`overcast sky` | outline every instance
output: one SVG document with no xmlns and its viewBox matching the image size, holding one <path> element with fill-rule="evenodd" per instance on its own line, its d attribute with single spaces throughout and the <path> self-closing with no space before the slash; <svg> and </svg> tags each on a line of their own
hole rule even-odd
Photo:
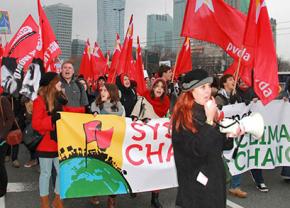
<svg viewBox="0 0 290 208">
<path fill-rule="evenodd" d="M 58 3 L 63 3 L 73 7 L 73 38 L 78 38 L 83 39 L 90 38 L 91 42 L 96 40 L 97 32 L 97 0 L 41 0 L 43 5 L 48 5 Z M 173 14 L 173 0 L 126 0 L 125 23 L 125 32 L 131 14 L 134 14 L 134 35 L 139 35 L 142 42 L 146 41 L 146 15 L 151 14 L 162 14 L 167 13 L 171 15 Z M 289 61 L 290 61 L 290 17 L 289 13 L 290 9 L 290 0 L 266 0 L 270 17 L 277 19 L 277 48 L 278 54 Z M 11 25 L 12 29 L 12 33 L 15 33 L 26 17 L 31 13 L 37 22 L 38 21 L 37 12 L 37 0 L 1 0 L 0 6 L 0 10 L 6 10 L 9 12 Z"/>
</svg>

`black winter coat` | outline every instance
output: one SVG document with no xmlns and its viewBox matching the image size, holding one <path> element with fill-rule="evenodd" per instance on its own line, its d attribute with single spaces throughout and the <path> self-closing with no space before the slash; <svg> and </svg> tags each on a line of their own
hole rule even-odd
<svg viewBox="0 0 290 208">
<path fill-rule="evenodd" d="M 198 132 L 194 134 L 186 130 L 180 130 L 178 133 L 173 127 L 172 140 L 178 180 L 179 185 L 176 203 L 179 206 L 183 208 L 226 208 L 226 176 L 222 156 L 223 149 L 230 149 L 234 146 L 232 140 L 229 140 L 215 128 L 205 123 L 206 118 L 203 106 L 195 104 L 193 115 L 195 123 L 196 123 Z M 201 172 L 209 179 L 205 186 L 197 181 L 197 175 Z"/>
</svg>

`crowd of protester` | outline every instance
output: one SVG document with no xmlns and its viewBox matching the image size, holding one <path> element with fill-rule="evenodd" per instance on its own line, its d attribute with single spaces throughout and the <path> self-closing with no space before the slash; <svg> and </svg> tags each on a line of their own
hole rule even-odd
<svg viewBox="0 0 290 208">
<path fill-rule="evenodd" d="M 200 95 L 195 95 L 200 86 L 204 86 L 208 98 L 214 97 L 217 108 L 221 109 L 225 105 L 243 102 L 247 104 L 258 101 L 253 89 L 240 80 L 235 90 L 234 77 L 230 75 L 225 75 L 208 79 L 208 75 L 202 70 L 194 70 L 176 80 L 172 80 L 173 72 L 169 66 L 162 65 L 157 73 L 145 78 L 147 90 L 143 95 L 138 95 L 136 88 L 138 83 L 130 79 L 129 75 L 121 74 L 116 77 L 115 84 L 107 83 L 106 75 L 100 76 L 95 83 L 88 83 L 82 75 L 77 76 L 72 62 L 67 61 L 62 64 L 60 75 L 50 72 L 44 74 L 41 79 L 37 98 L 33 102 L 24 96 L 13 97 L 3 92 L 1 93 L 0 132 L 0 175 L 1 181 L 0 196 L 5 195 L 7 190 L 7 173 L 4 165 L 11 160 L 12 167 L 17 168 L 22 167 L 18 159 L 19 145 L 8 146 L 5 142 L 5 138 L 10 130 L 15 129 L 14 118 L 18 121 L 20 128 L 24 131 L 29 124 L 44 137 L 35 150 L 29 150 L 30 160 L 24 164 L 25 169 L 40 165 L 39 189 L 41 208 L 50 208 L 49 195 L 49 182 L 53 171 L 55 178 L 53 206 L 57 208 L 65 207 L 59 196 L 59 164 L 57 152 L 57 145 L 56 122 L 60 117 L 58 111 L 98 114 L 111 114 L 121 116 L 131 117 L 133 121 L 140 120 L 146 123 L 151 119 L 173 116 L 173 143 L 175 154 L 178 177 L 178 181 L 181 186 L 178 193 L 177 204 L 185 208 L 197 203 L 201 207 L 207 207 L 207 193 L 195 187 L 190 187 L 184 179 L 187 170 L 193 165 L 199 166 L 203 161 L 197 158 L 209 151 L 210 157 L 220 165 L 212 165 L 212 173 L 220 173 L 221 177 L 216 181 L 212 193 L 218 193 L 215 207 L 225 207 L 226 192 L 224 179 L 222 175 L 223 167 L 221 158 L 216 158 L 226 147 L 221 143 L 212 143 L 210 147 L 216 146 L 219 148 L 202 151 L 203 144 L 194 148 L 200 148 L 191 156 L 197 160 L 193 164 L 191 158 L 188 162 L 186 158 L 192 150 L 186 149 L 189 153 L 183 152 L 184 148 L 189 148 L 190 140 L 186 141 L 185 138 L 194 140 L 201 135 L 206 143 L 209 136 L 222 137 L 219 133 L 212 130 L 210 126 L 188 124 L 182 116 L 187 111 L 181 112 L 183 108 L 188 110 L 189 115 L 198 115 L 191 119 L 202 120 L 213 119 L 216 110 L 204 108 L 204 101 L 197 102 Z M 247 197 L 247 193 L 241 189 L 241 175 L 234 175 L 228 191 L 233 196 L 243 198 Z M 261 192 L 268 192 L 269 190 L 265 183 L 261 169 L 250 170 L 256 186 Z M 159 200 L 160 190 L 152 190 L 151 203 L 152 208 L 163 208 L 162 204 Z M 290 79 L 283 90 L 278 98 L 290 102 Z M 110 195 L 107 201 L 107 208 L 117 208 L 117 196 Z M 283 167 L 281 175 L 286 179 L 290 179 L 290 167 Z M 89 201 L 97 206 L 100 202 L 96 196 Z M 198 77 L 197 83 L 192 81 Z M 212 142 L 213 138 L 209 138 L 208 142 Z M 195 201 L 194 195 L 200 200 Z M 185 103 L 185 99 L 190 103 Z M 188 131 L 178 131 L 184 129 Z M 220 138 L 220 142 L 225 141 Z M 200 135 L 196 134 L 197 130 Z"/>
</svg>

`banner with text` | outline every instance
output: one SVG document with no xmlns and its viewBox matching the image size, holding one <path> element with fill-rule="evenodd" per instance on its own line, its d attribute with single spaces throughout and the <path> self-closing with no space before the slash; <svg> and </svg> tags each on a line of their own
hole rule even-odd
<svg viewBox="0 0 290 208">
<path fill-rule="evenodd" d="M 278 166 L 290 166 L 290 120 L 289 116 L 290 110 L 290 104 L 281 100 L 276 100 L 263 107 L 262 102 L 252 103 L 247 106 L 243 103 L 226 106 L 223 109 L 226 117 L 240 119 L 248 115 L 252 112 L 257 112 L 261 113 L 264 119 L 264 134 L 260 140 L 255 139 L 252 135 L 246 134 L 242 139 L 236 158 L 234 160 L 232 156 L 234 149 L 230 151 L 225 151 L 224 154 L 228 161 L 230 172 L 234 175 L 242 173 L 254 168 L 263 169 L 272 169 Z M 239 138 L 235 140 L 235 146 L 237 145 Z"/>
<path fill-rule="evenodd" d="M 176 187 L 177 181 L 171 138 L 168 131 L 169 119 L 153 119 L 149 123 L 133 122 L 128 118 L 110 115 L 99 115 L 95 117 L 89 114 L 61 113 L 61 119 L 57 122 L 58 142 L 60 166 L 60 192 L 62 198 L 70 198 L 101 195 L 122 194 L 133 192 L 141 192 Z M 247 106 L 244 103 L 226 106 L 223 110 L 226 117 L 240 119 L 254 112 L 260 112 L 265 120 L 264 134 L 259 141 L 247 133 L 243 138 L 236 159 L 232 159 L 233 150 L 223 152 L 227 159 L 230 170 L 233 175 L 241 173 L 253 168 L 270 169 L 280 166 L 290 166 L 290 138 L 289 133 L 290 120 L 288 116 L 290 111 L 290 104 L 281 100 L 272 102 L 264 107 L 261 102 L 253 103 Z"/>
<path fill-rule="evenodd" d="M 123 194 L 133 192 L 141 192 L 169 188 L 177 186 L 177 180 L 171 140 L 168 130 L 169 124 L 169 119 L 160 119 L 152 120 L 145 124 L 141 122 L 134 122 L 129 118 L 110 115 L 99 115 L 95 117 L 89 114 L 65 113 L 61 113 L 61 118 L 57 123 L 58 142 L 60 166 L 60 193 L 62 198 L 70 198 L 102 195 Z"/>
</svg>

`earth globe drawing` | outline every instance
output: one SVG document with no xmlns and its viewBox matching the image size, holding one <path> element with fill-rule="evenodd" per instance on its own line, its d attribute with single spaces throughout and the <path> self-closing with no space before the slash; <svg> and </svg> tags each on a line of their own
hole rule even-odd
<svg viewBox="0 0 290 208">
<path fill-rule="evenodd" d="M 87 159 L 79 157 L 80 158 L 73 158 L 63 161 L 60 165 L 60 177 L 61 175 L 60 193 L 62 198 L 71 198 L 87 196 L 105 195 L 120 194 L 124 194 L 132 192 L 130 186 L 121 172 L 116 169 L 111 165 L 103 161 L 97 159 L 91 158 L 87 158 Z"/>
</svg>

